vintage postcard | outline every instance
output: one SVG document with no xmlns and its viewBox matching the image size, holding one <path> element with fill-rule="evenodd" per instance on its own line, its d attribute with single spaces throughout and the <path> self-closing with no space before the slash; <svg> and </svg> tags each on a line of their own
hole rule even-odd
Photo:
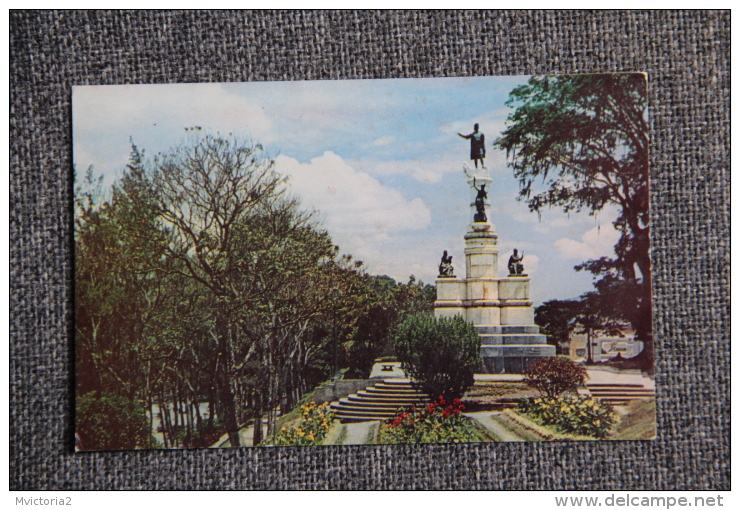
<svg viewBox="0 0 740 510">
<path fill-rule="evenodd" d="M 76 450 L 523 441 L 651 439 L 656 435 L 650 257 L 647 76 L 639 73 L 579 75 L 74 87 L 73 94 L 73 145 L 75 172 L 75 256 Z"/>
</svg>

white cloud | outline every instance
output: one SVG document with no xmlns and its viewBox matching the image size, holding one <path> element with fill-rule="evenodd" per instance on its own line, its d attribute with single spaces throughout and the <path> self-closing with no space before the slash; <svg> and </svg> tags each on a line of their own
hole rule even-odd
<svg viewBox="0 0 740 510">
<path fill-rule="evenodd" d="M 410 176 L 419 182 L 427 184 L 433 184 L 441 181 L 443 174 L 452 172 L 461 171 L 460 163 L 447 160 L 442 160 L 436 158 L 431 161 L 424 161 L 416 159 L 409 160 L 391 161 L 355 160 L 350 162 L 357 169 L 372 175 L 382 176 L 395 175 L 406 175 Z"/>
<path fill-rule="evenodd" d="M 508 113 L 508 108 L 500 108 L 495 110 L 484 112 L 472 118 L 464 119 L 442 124 L 439 126 L 439 130 L 444 133 L 455 134 L 459 133 L 468 134 L 472 132 L 475 123 L 478 123 L 480 131 L 486 135 L 486 149 L 496 139 L 504 128 L 505 130 L 505 120 Z"/>
<path fill-rule="evenodd" d="M 394 137 L 387 135 L 374 139 L 371 145 L 376 146 L 385 146 L 390 144 L 394 141 Z"/>
<path fill-rule="evenodd" d="M 254 104 L 244 97 L 231 92 L 220 84 L 190 84 L 186 85 L 147 85 L 97 86 L 74 88 L 75 130 L 83 133 L 113 126 L 129 135 L 135 134 L 143 129 L 162 130 L 175 128 L 180 134 L 183 127 L 199 126 L 224 132 L 248 132 L 262 142 L 269 142 L 275 139 L 271 120 L 265 113 L 263 108 Z"/>
<path fill-rule="evenodd" d="M 344 250 L 359 256 L 357 250 L 367 246 L 378 247 L 391 241 L 394 234 L 405 231 L 415 231 L 427 228 L 431 222 L 431 213 L 421 198 L 405 199 L 397 190 L 383 185 L 369 174 L 356 170 L 336 154 L 328 151 L 321 156 L 313 159 L 308 163 L 301 163 L 293 158 L 283 155 L 276 157 L 276 168 L 280 173 L 290 176 L 289 184 L 293 191 L 300 196 L 305 205 L 316 210 L 335 241 Z"/>
<path fill-rule="evenodd" d="M 355 168 L 366 173 L 377 176 L 400 175 L 407 175 L 422 183 L 433 184 L 440 182 L 444 174 L 459 173 L 461 179 L 465 179 L 463 172 L 463 163 L 471 165 L 469 161 L 464 158 L 457 158 L 448 154 L 441 154 L 423 159 L 411 159 L 387 161 L 380 161 L 369 159 L 360 159 L 347 161 Z M 500 151 L 492 151 L 488 153 L 492 158 L 486 158 L 486 165 L 490 172 L 493 179 L 493 187 L 498 184 L 498 179 L 506 178 L 498 172 L 505 167 L 505 158 Z"/>
<path fill-rule="evenodd" d="M 554 245 L 555 249 L 568 259 L 589 260 L 613 254 L 613 248 L 621 234 L 610 224 L 598 227 L 594 227 L 581 236 L 581 241 L 577 241 L 569 238 L 562 238 L 556 241 Z"/>
<path fill-rule="evenodd" d="M 530 275 L 536 274 L 539 267 L 539 262 L 540 260 L 538 256 L 534 255 L 529 255 L 525 254 L 522 262 L 526 273 Z"/>
</svg>

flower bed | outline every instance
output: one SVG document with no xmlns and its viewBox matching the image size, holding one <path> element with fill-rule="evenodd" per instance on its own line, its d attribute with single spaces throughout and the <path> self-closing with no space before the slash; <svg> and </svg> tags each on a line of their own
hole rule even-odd
<svg viewBox="0 0 740 510">
<path fill-rule="evenodd" d="M 275 437 L 273 444 L 275 446 L 306 446 L 321 445 L 331 425 L 334 415 L 330 410 L 328 403 L 317 405 L 314 401 L 307 404 L 300 406 L 300 420 L 296 423 L 282 427 Z"/>
<path fill-rule="evenodd" d="M 548 398 L 522 399 L 519 404 L 517 410 L 540 424 L 547 426 L 553 426 L 556 430 L 564 433 L 602 438 L 608 437 L 616 421 L 616 416 L 611 406 L 604 404 L 590 397 L 580 396 L 578 397 Z"/>
<path fill-rule="evenodd" d="M 465 407 L 458 398 L 448 405 L 443 397 L 439 397 L 438 403 L 432 403 L 425 407 L 414 407 L 401 411 L 393 418 L 380 427 L 379 441 L 386 444 L 403 443 L 452 443 L 490 441 L 475 426 L 469 418 L 460 414 Z"/>
</svg>

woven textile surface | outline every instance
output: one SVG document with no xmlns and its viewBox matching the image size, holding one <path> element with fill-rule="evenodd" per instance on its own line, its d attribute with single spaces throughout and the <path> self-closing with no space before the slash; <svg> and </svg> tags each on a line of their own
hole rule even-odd
<svg viewBox="0 0 740 510">
<path fill-rule="evenodd" d="M 186 12 L 11 12 L 10 18 L 10 487 L 14 489 L 200 488 L 535 489 L 730 489 L 730 286 L 729 281 L 730 177 L 729 172 L 730 12 Z M 535 74 L 646 71 L 650 86 L 652 247 L 658 395 L 658 438 L 654 441 L 484 444 L 464 446 L 391 446 L 73 453 L 73 311 L 71 93 L 72 85 Z"/>
</svg>

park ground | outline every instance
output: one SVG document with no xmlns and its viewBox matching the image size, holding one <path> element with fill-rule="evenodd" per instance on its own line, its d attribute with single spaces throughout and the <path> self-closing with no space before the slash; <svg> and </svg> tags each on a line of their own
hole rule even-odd
<svg viewBox="0 0 740 510">
<path fill-rule="evenodd" d="M 464 395 L 465 416 L 469 417 L 481 432 L 480 441 L 497 442 L 547 441 L 594 440 L 590 437 L 563 434 L 551 428 L 540 425 L 515 410 L 516 404 L 521 399 L 539 396 L 537 391 L 527 386 L 520 375 L 492 375 L 478 374 L 474 386 Z M 614 406 L 617 422 L 607 440 L 647 440 L 655 437 L 656 417 L 655 398 L 648 398 L 633 401 L 625 405 Z M 351 445 L 378 444 L 379 430 L 387 424 L 380 421 L 369 421 L 354 423 L 345 423 L 335 419 L 325 437 L 322 445 Z M 634 371 L 620 373 L 599 368 L 588 369 L 590 383 L 630 383 L 643 382 L 648 388 L 652 382 Z M 241 429 L 242 444 L 251 445 L 255 427 L 249 426 Z M 293 416 L 286 416 L 280 421 L 283 426 L 297 421 L 297 413 Z M 213 447 L 230 447 L 227 436 L 223 436 Z M 263 430 L 266 434 L 266 424 Z"/>
</svg>

